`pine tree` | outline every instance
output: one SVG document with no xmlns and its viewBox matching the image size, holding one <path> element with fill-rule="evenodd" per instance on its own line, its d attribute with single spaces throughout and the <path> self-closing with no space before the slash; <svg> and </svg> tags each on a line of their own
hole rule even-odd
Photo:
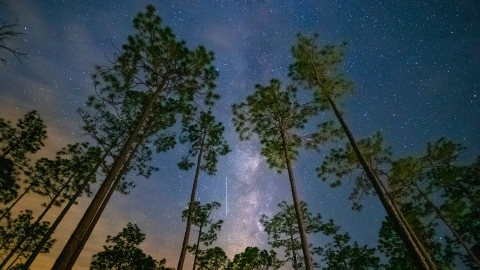
<svg viewBox="0 0 480 270">
<path fill-rule="evenodd" d="M 227 256 L 223 250 L 219 247 L 215 247 L 213 248 L 209 248 L 200 256 L 197 259 L 198 270 L 224 270 L 228 263 L 228 259 Z"/>
<path fill-rule="evenodd" d="M 301 240 L 300 242 L 299 235 L 298 222 L 296 221 L 295 208 L 293 205 L 289 205 L 284 201 L 277 205 L 281 210 L 271 218 L 263 214 L 260 221 L 263 226 L 265 231 L 268 235 L 268 243 L 273 248 L 284 248 L 283 253 L 285 254 L 286 262 L 290 261 L 294 270 L 304 269 L 303 258 L 298 251 L 302 249 Z M 314 234 L 321 231 L 322 222 L 320 214 L 314 215 L 308 211 L 308 207 L 305 202 L 301 201 L 300 204 L 302 215 L 305 225 L 307 234 Z"/>
<path fill-rule="evenodd" d="M 474 182 L 475 174 L 468 175 L 470 166 L 460 166 L 456 164 L 458 158 L 464 150 L 463 146 L 442 138 L 428 145 L 426 154 L 420 157 L 414 157 L 410 156 L 393 161 L 389 181 L 392 191 L 403 204 L 412 204 L 419 208 L 421 221 L 432 218 L 440 220 L 450 231 L 455 243 L 461 246 L 467 254 L 462 256 L 466 262 L 480 267 L 480 262 L 471 249 L 470 245 L 477 242 L 480 237 L 478 215 L 479 211 L 475 207 L 480 201 L 476 195 L 480 195 L 480 184 Z M 447 265 L 443 257 L 435 259 Z M 434 199 L 438 196 L 446 199 L 440 201 Z M 425 227 L 429 225 L 424 223 Z"/>
<path fill-rule="evenodd" d="M 58 226 L 73 205 L 77 203 L 77 199 L 82 193 L 91 194 L 90 188 L 90 184 L 94 182 L 97 171 L 103 162 L 106 156 L 101 157 L 101 150 L 97 147 L 90 147 L 88 143 L 83 143 L 76 152 L 72 153 L 71 160 L 71 169 L 75 172 L 74 179 L 75 177 L 74 184 L 70 190 L 65 194 L 64 198 L 67 202 L 65 206 L 50 227 L 27 260 L 23 265 L 22 269 L 27 270 L 44 248 L 51 236 L 55 231 Z"/>
<path fill-rule="evenodd" d="M 276 254 L 273 250 L 269 252 L 266 250 L 261 250 L 257 247 L 247 247 L 244 252 L 235 255 L 233 261 L 229 262 L 227 268 L 224 270 L 267 270 L 271 269 L 273 270 L 278 269 L 282 266 L 282 262 L 276 258 Z"/>
<path fill-rule="evenodd" d="M 71 237 L 54 265 L 53 269 L 65 269 L 68 264 L 70 269 L 76 259 L 72 256 L 89 235 L 86 231 L 91 231 L 102 210 L 108 202 L 107 197 L 110 190 L 116 189 L 118 184 L 117 180 L 122 178 L 121 172 L 127 172 L 123 168 L 132 166 L 125 161 L 138 157 L 143 161 L 148 160 L 149 148 L 149 143 L 162 151 L 173 147 L 171 136 L 161 132 L 175 124 L 175 114 L 183 108 L 196 97 L 211 105 L 218 96 L 213 91 L 214 83 L 217 73 L 211 63 L 214 55 L 201 46 L 192 51 L 188 49 L 183 41 L 177 41 L 175 36 L 170 29 L 160 26 L 161 19 L 156 14 L 153 6 L 148 6 L 145 13 L 139 13 L 134 19 L 134 26 L 137 32 L 128 38 L 127 42 L 112 62 L 112 67 L 98 67 L 94 80 L 99 89 L 96 96 L 91 97 L 89 102 L 94 110 L 112 111 L 111 117 L 124 127 L 121 139 L 114 138 L 119 145 L 115 150 L 114 160 L 107 172 L 105 179 Z M 144 150 L 147 155 L 138 156 L 134 149 Z M 143 172 L 144 167 L 140 165 L 135 168 Z"/>
<path fill-rule="evenodd" d="M 298 99 L 296 93 L 296 88 L 290 86 L 285 90 L 281 90 L 280 81 L 272 79 L 269 86 L 256 85 L 254 94 L 248 96 L 246 102 L 233 105 L 232 109 L 234 117 L 233 122 L 239 135 L 241 140 L 249 139 L 253 133 L 257 134 L 262 145 L 261 154 L 266 157 L 266 160 L 270 168 L 275 168 L 279 173 L 285 169 L 287 169 L 301 240 L 306 269 L 311 270 L 313 267 L 307 238 L 305 225 L 301 213 L 301 209 L 296 189 L 295 179 L 293 174 L 292 163 L 296 158 L 298 154 L 298 149 L 302 144 L 302 137 L 295 132 L 303 128 L 309 117 L 317 113 L 317 107 L 312 104 L 301 104 Z"/>
<path fill-rule="evenodd" d="M 104 251 L 98 253 L 93 256 L 90 268 L 92 270 L 122 269 L 127 270 L 136 270 L 140 269 L 145 270 L 172 270 L 163 266 L 166 260 L 156 261 L 149 255 L 144 254 L 142 250 L 137 246 L 145 240 L 145 234 L 141 233 L 139 227 L 135 224 L 128 223 L 126 228 L 123 228 L 121 232 L 116 236 L 107 236 L 106 243 L 109 245 L 104 245 Z"/>
<path fill-rule="evenodd" d="M 294 59 L 294 63 L 290 66 L 290 76 L 293 80 L 309 89 L 313 90 L 315 100 L 322 110 L 333 110 L 335 115 L 346 135 L 351 146 L 361 165 L 386 211 L 393 221 L 394 225 L 419 269 L 436 269 L 436 266 L 425 249 L 418 241 L 399 211 L 385 190 L 382 186 L 380 181 L 368 163 L 358 146 L 337 105 L 339 99 L 352 91 L 352 85 L 339 70 L 340 65 L 343 57 L 345 44 L 341 46 L 327 46 L 320 48 L 315 44 L 317 37 L 311 38 L 299 35 L 297 42 L 292 49 Z"/>
<path fill-rule="evenodd" d="M 200 169 L 211 175 L 215 174 L 219 155 L 226 155 L 230 150 L 223 137 L 224 128 L 222 123 L 216 123 L 211 111 L 197 113 L 196 108 L 189 108 L 186 115 L 182 120 L 183 125 L 182 136 L 180 140 L 183 143 L 189 142 L 191 146 L 186 156 L 182 157 L 182 161 L 178 164 L 181 169 L 187 170 L 196 165 L 196 167 L 190 199 L 187 218 L 187 223 L 177 270 L 182 270 L 187 250 L 192 221 L 193 208 Z M 197 155 L 197 161 L 195 164 L 189 160 Z"/>
<path fill-rule="evenodd" d="M 205 251 L 200 249 L 200 242 L 206 247 L 210 246 L 217 239 L 217 235 L 216 231 L 220 231 L 223 220 L 213 221 L 210 216 L 214 210 L 218 209 L 221 205 L 217 202 L 208 203 L 202 206 L 199 201 L 195 201 L 194 204 L 189 204 L 189 208 L 193 208 L 192 211 L 191 221 L 193 225 L 197 227 L 198 234 L 196 244 L 187 247 L 188 251 L 194 254 L 193 270 L 195 270 L 197 263 L 197 258 L 204 255 Z M 190 211 L 191 210 L 187 209 L 182 212 L 182 221 L 186 221 L 186 220 Z"/>
<path fill-rule="evenodd" d="M 18 196 L 19 185 L 17 183 L 19 174 L 23 171 L 28 169 L 27 159 L 26 154 L 36 152 L 44 145 L 43 142 L 46 138 L 46 127 L 36 111 L 31 111 L 26 114 L 23 119 L 19 119 L 16 127 L 12 127 L 10 122 L 0 118 L 0 202 L 5 204 L 10 202 Z"/>
<path fill-rule="evenodd" d="M 352 245 L 350 242 L 351 238 L 348 233 L 343 234 L 339 233 L 340 227 L 334 224 L 333 220 L 329 220 L 329 223 L 322 224 L 321 229 L 323 235 L 332 237 L 333 241 L 328 243 L 322 247 L 317 247 L 314 252 L 323 257 L 321 261 L 325 261 L 327 265 L 324 269 L 327 270 L 343 270 L 350 269 L 354 270 L 359 269 L 381 269 L 380 259 L 374 255 L 375 253 L 375 248 L 370 248 L 366 245 L 360 246 L 355 240 Z"/>
</svg>

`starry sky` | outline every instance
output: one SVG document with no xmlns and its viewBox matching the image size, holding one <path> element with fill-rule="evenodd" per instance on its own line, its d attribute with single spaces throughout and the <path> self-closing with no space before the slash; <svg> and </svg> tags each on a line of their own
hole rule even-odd
<svg viewBox="0 0 480 270">
<path fill-rule="evenodd" d="M 233 150 L 220 160 L 216 176 L 201 175 L 197 197 L 203 203 L 215 201 L 223 204 L 213 218 L 225 220 L 216 244 L 224 249 L 231 258 L 249 246 L 268 248 L 266 237 L 258 220 L 263 213 L 271 216 L 277 212 L 277 204 L 284 200 L 292 202 L 287 175 L 270 170 L 260 153 L 258 140 L 240 142 L 231 122 L 231 104 L 243 101 L 257 83 L 266 84 L 272 77 L 288 83 L 288 66 L 292 61 L 290 49 L 298 32 L 306 34 L 318 33 L 322 44 L 336 44 L 345 40 L 350 44 L 343 67 L 344 71 L 354 83 L 356 92 L 344 102 L 345 118 L 356 139 L 381 131 L 396 157 L 422 153 L 428 142 L 445 136 L 469 147 L 463 159 L 468 162 L 480 153 L 480 6 L 476 0 L 441 1 L 437 0 L 415 1 L 280 0 L 170 1 L 123 1 L 3 0 L 0 6 L 0 23 L 19 21 L 16 30 L 26 33 L 8 42 L 29 55 L 21 64 L 4 50 L 0 53 L 8 62 L 0 67 L 0 117 L 15 120 L 34 108 L 38 111 L 48 127 L 48 137 L 45 148 L 34 157 L 51 156 L 65 144 L 85 140 L 77 135 L 81 122 L 76 110 L 83 107 L 87 98 L 94 90 L 91 78 L 95 65 L 107 64 L 107 57 L 113 56 L 114 46 L 120 47 L 133 31 L 132 18 L 148 4 L 153 4 L 166 25 L 191 48 L 202 45 L 215 52 L 215 65 L 220 75 L 217 81 L 217 90 L 221 97 L 214 110 L 217 117 L 226 126 L 225 137 Z M 186 224 L 181 222 L 181 213 L 188 203 L 194 171 L 182 172 L 176 166 L 186 146 L 179 146 L 170 152 L 156 155 L 153 162 L 160 170 L 149 179 L 129 177 L 138 185 L 129 195 L 114 194 L 74 269 L 88 269 L 92 255 L 100 251 L 107 235 L 116 235 L 129 222 L 136 223 L 147 236 L 141 247 L 156 259 L 167 258 L 167 266 L 176 267 Z M 308 203 L 311 213 L 321 213 L 325 220 L 332 218 L 357 241 L 363 244 L 376 244 L 378 230 L 385 213 L 376 197 L 369 197 L 362 212 L 353 212 L 347 199 L 351 186 L 347 183 L 334 190 L 316 177 L 315 170 L 328 150 L 318 152 L 302 150 L 294 168 L 300 198 Z M 55 234 L 57 241 L 50 254 L 39 256 L 32 269 L 49 269 L 89 203 L 86 197 L 67 216 Z M 39 213 L 43 198 L 32 195 L 17 210 L 28 208 Z M 320 236 L 309 240 L 315 245 L 326 244 Z M 55 209 L 46 219 L 53 220 L 60 209 Z M 186 268 L 193 263 L 192 257 L 187 255 Z"/>
</svg>

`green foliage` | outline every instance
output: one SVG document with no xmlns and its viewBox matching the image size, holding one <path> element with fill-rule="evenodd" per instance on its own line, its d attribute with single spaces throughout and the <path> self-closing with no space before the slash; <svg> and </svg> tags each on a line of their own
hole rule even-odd
<svg viewBox="0 0 480 270">
<path fill-rule="evenodd" d="M 26 114 L 23 119 L 19 119 L 16 127 L 12 127 L 11 123 L 0 118 L 0 194 L 0 202 L 7 203 L 15 199 L 18 194 L 19 185 L 17 183 L 17 178 L 20 172 L 28 168 L 26 154 L 36 152 L 44 145 L 43 142 L 46 138 L 46 127 L 36 111 L 31 111 Z"/>
<path fill-rule="evenodd" d="M 359 269 L 380 269 L 380 259 L 374 255 L 375 251 L 375 248 L 368 248 L 367 245 L 361 246 L 355 241 L 352 245 L 350 242 L 351 238 L 348 233 L 343 234 L 339 233 L 339 227 L 334 224 L 332 219 L 329 222 L 322 225 L 322 231 L 324 235 L 333 237 L 333 242 L 328 243 L 323 247 L 317 247 L 314 252 L 323 257 L 322 260 L 326 262 L 328 266 L 321 268 L 328 270 L 341 270 L 350 269 L 354 270 Z M 408 267 L 403 269 L 409 269 Z"/>
<path fill-rule="evenodd" d="M 344 148 L 331 149 L 329 154 L 325 158 L 321 165 L 317 168 L 318 176 L 324 181 L 331 181 L 331 187 L 339 187 L 344 181 L 353 179 L 353 189 L 349 197 L 352 202 L 352 209 L 359 211 L 362 209 L 362 202 L 365 197 L 375 192 L 370 180 L 368 179 L 360 162 L 351 145 L 348 142 Z M 368 164 L 377 175 L 381 175 L 385 174 L 385 165 L 389 164 L 391 160 L 391 152 L 389 147 L 385 147 L 383 141 L 383 136 L 378 132 L 372 136 L 365 139 L 362 139 L 357 142 L 358 147 L 364 156 Z"/>
<path fill-rule="evenodd" d="M 166 260 L 156 261 L 149 255 L 144 254 L 142 250 L 136 247 L 145 240 L 145 234 L 142 233 L 136 224 L 128 223 L 126 228 L 124 228 L 116 237 L 107 236 L 106 243 L 109 245 L 104 245 L 104 251 L 95 254 L 92 258 L 90 269 L 95 270 L 113 269 L 134 270 L 142 269 L 143 270 L 151 270 L 168 269 L 163 266 Z"/>
<path fill-rule="evenodd" d="M 210 216 L 214 210 L 218 209 L 221 205 L 217 202 L 208 203 L 204 205 L 202 205 L 196 200 L 193 206 L 192 224 L 198 228 L 199 234 L 199 241 L 206 246 L 210 246 L 213 242 L 217 240 L 217 236 L 216 232 L 221 230 L 221 227 L 223 223 L 223 220 L 219 220 L 215 222 L 210 218 Z M 182 221 L 186 221 L 188 214 L 188 208 L 182 212 Z M 199 248 L 196 246 L 189 246 L 189 251 L 193 252 Z M 206 229 L 206 231 L 203 230 Z"/>
<path fill-rule="evenodd" d="M 228 263 L 228 259 L 227 256 L 223 250 L 219 247 L 213 247 L 215 248 L 210 248 L 206 250 L 197 259 L 198 270 L 218 270 L 225 269 Z"/>
<path fill-rule="evenodd" d="M 294 62 L 290 67 L 290 71 L 289 76 L 296 82 L 314 91 L 314 96 L 315 100 L 320 106 L 321 110 L 326 110 L 331 108 L 329 100 L 337 100 L 344 95 L 352 91 L 352 84 L 344 75 L 340 73 L 340 69 L 344 54 L 346 43 L 337 46 L 327 45 L 320 48 L 316 45 L 317 34 L 313 37 L 307 37 L 299 34 L 296 43 L 292 48 L 292 53 L 294 58 Z"/>
<path fill-rule="evenodd" d="M 125 172 L 133 170 L 139 175 L 149 177 L 157 168 L 146 164 L 151 160 L 152 148 L 159 152 L 164 152 L 174 147 L 175 143 L 175 134 L 167 129 L 175 124 L 177 115 L 185 113 L 185 108 L 195 107 L 191 103 L 195 100 L 200 100 L 210 106 L 220 97 L 214 91 L 214 81 L 218 75 L 212 64 L 213 53 L 200 46 L 194 50 L 187 49 L 184 41 L 177 41 L 170 28 L 161 26 L 161 20 L 152 6 L 148 6 L 145 12 L 138 13 L 133 22 L 136 33 L 128 37 L 120 52 L 116 54 L 111 66 L 97 66 L 93 78 L 97 91 L 97 95 L 89 97 L 87 105 L 96 112 L 91 113 L 80 110 L 84 125 L 85 134 L 93 137 L 105 151 L 111 152 L 113 157 L 119 152 L 132 133 L 142 115 L 147 115 L 134 143 L 138 146 L 133 158 Z M 134 184 L 123 182 L 117 188 L 125 193 Z M 104 171 L 109 171 L 109 166 L 105 165 Z"/>
<path fill-rule="evenodd" d="M 295 132 L 296 130 L 303 129 L 309 117 L 315 115 L 318 109 L 315 105 L 309 104 L 301 104 L 297 97 L 297 89 L 289 85 L 285 90 L 281 90 L 280 83 L 277 79 L 272 79 L 269 86 L 255 85 L 255 93 L 247 97 L 247 101 L 232 106 L 233 116 L 233 122 L 241 140 L 245 140 L 249 139 L 253 133 L 257 134 L 260 140 L 262 147 L 261 154 L 266 157 L 266 160 L 270 167 L 276 169 L 279 173 L 286 168 L 286 159 L 295 160 L 298 154 L 298 149 L 302 143 L 302 137 Z"/>
<path fill-rule="evenodd" d="M 190 159 L 202 153 L 202 161 L 200 167 L 201 169 L 211 175 L 216 173 L 216 166 L 218 162 L 218 156 L 227 154 L 231 151 L 223 137 L 224 127 L 221 122 L 215 122 L 215 118 L 210 110 L 207 112 L 201 111 L 198 114 L 196 108 L 190 107 L 182 121 L 183 126 L 182 131 L 182 135 L 180 138 L 181 143 L 190 143 L 190 148 L 187 155 L 183 156 L 181 161 L 178 165 L 180 169 L 187 170 L 191 168 L 194 164 Z"/>
<path fill-rule="evenodd" d="M 410 156 L 393 161 L 389 182 L 394 198 L 403 205 L 402 209 L 408 207 L 411 221 L 416 223 L 417 231 L 422 236 L 424 241 L 434 255 L 434 259 L 441 265 L 448 267 L 454 262 L 452 253 L 456 253 L 466 265 L 475 267 L 471 255 L 465 254 L 465 250 L 460 243 L 467 243 L 467 247 L 479 243 L 480 237 L 479 204 L 480 189 L 479 158 L 470 166 L 459 165 L 458 159 L 465 150 L 463 146 L 443 138 L 433 143 L 429 143 L 425 154 L 419 157 Z M 432 237 L 440 238 L 441 229 L 435 229 L 439 225 L 446 226 L 452 233 L 442 237 L 447 241 L 431 241 Z"/>
<path fill-rule="evenodd" d="M 293 205 L 289 205 L 284 201 L 277 205 L 281 210 L 270 219 L 267 215 L 262 215 L 260 221 L 268 235 L 268 244 L 272 246 L 272 248 L 282 248 L 285 255 L 285 262 L 290 261 L 294 269 L 300 269 L 304 267 L 303 258 L 300 253 L 302 248 L 300 239 L 300 235 L 294 207 Z M 320 214 L 314 215 L 308 211 L 308 207 L 305 202 L 301 201 L 300 204 L 303 220 L 304 220 L 307 234 L 314 234 L 321 231 L 322 222 Z"/>
<path fill-rule="evenodd" d="M 278 269 L 284 264 L 276 258 L 276 252 L 272 250 L 269 252 L 265 250 L 260 251 L 258 247 L 247 247 L 244 252 L 235 255 L 233 261 L 229 262 L 226 270 L 259 270 Z"/>
</svg>

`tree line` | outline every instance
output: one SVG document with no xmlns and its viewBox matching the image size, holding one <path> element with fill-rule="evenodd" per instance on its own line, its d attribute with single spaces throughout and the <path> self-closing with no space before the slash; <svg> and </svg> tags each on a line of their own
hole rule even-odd
<svg viewBox="0 0 480 270">
<path fill-rule="evenodd" d="M 340 71 L 347 44 L 319 46 L 316 36 L 299 35 L 292 49 L 293 61 L 289 70 L 290 83 L 285 86 L 279 79 L 271 79 L 268 85 L 257 85 L 245 101 L 232 105 L 233 123 L 241 140 L 249 140 L 255 134 L 260 141 L 262 154 L 270 168 L 280 173 L 286 170 L 292 197 L 292 206 L 283 201 L 279 205 L 280 211 L 272 217 L 258 216 L 269 239 L 270 251 L 249 247 L 229 260 L 221 247 L 212 247 L 223 221 L 212 221 L 210 214 L 221 206 L 216 202 L 201 204 L 195 198 L 200 173 L 216 174 L 218 160 L 231 151 L 223 136 L 224 125 L 216 120 L 212 110 L 220 96 L 215 90 L 215 80 L 218 74 L 213 65 L 214 53 L 201 46 L 191 49 L 163 25 L 153 6 L 147 6 L 146 11 L 138 13 L 133 22 L 135 33 L 130 36 L 108 65 L 95 67 L 93 78 L 96 93 L 87 99 L 87 108 L 78 111 L 82 121 L 81 132 L 87 141 L 65 146 L 52 158 L 40 158 L 33 163 L 28 156 L 40 150 L 46 137 L 46 126 L 36 111 L 29 112 L 15 125 L 0 118 L 0 202 L 4 205 L 0 219 L 0 269 L 28 269 L 40 253 L 47 253 L 56 242 L 51 236 L 66 214 L 82 194 L 94 197 L 55 263 L 52 269 L 71 269 L 115 190 L 127 195 L 135 185 L 127 176 L 130 172 L 147 178 L 158 169 L 150 162 L 154 152 L 167 152 L 180 143 L 189 145 L 189 149 L 177 164 L 182 171 L 194 168 L 191 195 L 182 217 L 186 224 L 177 270 L 183 270 L 186 252 L 194 254 L 194 269 L 276 269 L 288 264 L 294 269 L 451 269 L 461 264 L 470 269 L 479 269 L 480 261 L 480 155 L 472 164 L 466 165 L 459 160 L 466 148 L 443 137 L 427 145 L 425 154 L 394 159 L 390 147 L 384 144 L 381 133 L 376 133 L 367 138 L 356 139 L 345 120 L 341 100 L 353 92 L 352 82 Z M 336 188 L 348 179 L 354 179 L 350 199 L 354 211 L 361 211 L 363 200 L 369 195 L 376 194 L 387 214 L 379 232 L 378 247 L 361 246 L 331 220 L 324 222 L 320 213 L 313 215 L 297 193 L 294 165 L 302 147 L 327 150 L 327 154 L 317 168 L 318 177 Z M 105 250 L 93 256 L 90 269 L 165 269 L 165 260 L 155 260 L 137 247 L 145 238 L 138 226 L 130 223 L 116 237 L 107 237 Z M 45 197 L 42 213 L 35 215 L 28 209 L 11 211 L 31 192 Z M 53 206 L 63 209 L 52 224 L 43 218 Z M 310 243 L 313 234 L 321 233 L 332 241 L 326 243 Z M 345 147 L 327 148 L 332 143 L 346 140 Z M 297 91 L 311 91 L 311 98 L 300 98 Z M 192 227 L 197 229 L 195 244 L 190 244 Z M 95 195 L 89 188 L 98 181 L 100 185 Z M 175 127 L 178 120 L 182 130 L 177 135 Z"/>
</svg>

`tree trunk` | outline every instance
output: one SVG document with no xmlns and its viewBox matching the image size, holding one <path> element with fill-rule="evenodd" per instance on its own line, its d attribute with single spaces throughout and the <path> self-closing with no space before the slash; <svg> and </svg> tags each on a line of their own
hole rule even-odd
<svg viewBox="0 0 480 270">
<path fill-rule="evenodd" d="M 460 235 L 450 223 L 443 214 L 441 210 L 428 198 L 427 194 L 424 193 L 417 184 L 412 182 L 412 183 L 415 187 L 419 193 L 424 199 L 429 206 L 434 210 L 438 218 L 442 220 L 446 226 L 447 226 L 455 237 L 458 243 L 461 244 L 467 253 L 479 268 L 480 270 L 480 262 L 479 260 L 471 250 L 467 243 L 466 243 Z"/>
<path fill-rule="evenodd" d="M 113 165 L 99 189 L 76 228 L 52 268 L 52 270 L 64 270 L 69 262 L 76 249 L 84 236 L 108 192 L 112 188 L 116 188 L 113 184 L 117 177 L 118 173 L 124 165 L 125 158 L 126 158 L 143 127 L 153 107 L 157 100 L 156 93 L 153 94 L 155 95 L 151 97 L 142 112 L 133 130 L 121 150 Z"/>
<path fill-rule="evenodd" d="M 5 217 L 18 202 L 21 199 L 26 195 L 35 183 L 39 181 L 39 177 L 37 177 L 37 180 L 36 180 L 30 184 L 20 196 L 7 208 L 0 218 L 0 221 Z"/>
<path fill-rule="evenodd" d="M 29 228 L 25 235 L 16 245 L 10 252 L 4 260 L 0 265 L 0 269 L 4 269 L 3 268 L 7 263 L 15 254 L 15 253 L 27 239 L 27 238 L 31 236 L 31 233 L 35 228 L 41 221 L 46 214 L 51 208 L 54 204 L 65 188 L 69 185 L 75 174 L 75 172 L 68 180 L 55 195 L 51 200 L 42 213 L 37 219 Z"/>
<path fill-rule="evenodd" d="M 289 225 L 290 236 L 291 244 L 291 250 L 293 258 L 293 266 L 295 270 L 298 270 L 297 260 L 296 251 L 295 253 L 294 236 L 292 226 L 292 225 L 290 222 Z M 287 217 L 286 214 L 285 217 Z"/>
<path fill-rule="evenodd" d="M 365 172 L 368 178 L 371 182 L 382 204 L 393 223 L 396 230 L 406 247 L 410 255 L 413 259 L 417 268 L 420 269 L 433 270 L 437 268 L 427 252 L 419 244 L 421 243 L 416 243 L 412 235 L 414 232 L 408 229 L 404 223 L 392 201 L 388 197 L 385 190 L 381 187 L 378 179 L 371 168 L 367 163 L 364 156 L 359 149 L 349 129 L 331 97 L 329 97 L 328 100 L 335 114 L 348 138 L 351 145 Z"/>
<path fill-rule="evenodd" d="M 22 255 L 23 251 L 23 249 L 12 262 L 6 269 L 7 269 L 7 270 L 11 268 L 20 257 Z"/>
<path fill-rule="evenodd" d="M 313 270 L 312 260 L 309 249 L 308 240 L 306 236 L 306 231 L 302 213 L 299 205 L 297 193 L 290 159 L 287 152 L 287 144 L 285 136 L 285 132 L 282 127 L 281 133 L 285 159 L 291 188 L 292 196 L 294 204 L 299 230 L 301 240 L 305 263 L 305 270 Z"/>
<path fill-rule="evenodd" d="M 177 270 L 183 270 L 183 265 L 184 263 L 187 250 L 188 243 L 191 227 L 193 210 L 193 206 L 195 201 L 195 197 L 197 186 L 200 169 L 203 151 L 203 141 L 205 137 L 205 135 L 203 135 L 201 148 L 200 149 L 197 161 L 197 163 L 194 180 L 190 198 L 189 208 L 188 210 L 187 223 L 183 241 L 181 252 L 177 268 Z"/>
<path fill-rule="evenodd" d="M 193 270 L 197 269 L 196 268 L 197 255 L 199 247 L 200 240 L 202 232 L 203 225 L 199 227 L 199 232 L 197 242 L 196 249 L 194 255 L 194 257 Z"/>
<path fill-rule="evenodd" d="M 125 163 L 126 164 L 118 174 L 112 187 L 108 192 L 106 196 L 90 225 L 76 248 L 73 253 L 70 260 L 67 265 L 65 269 L 72 269 L 74 265 L 85 245 L 94 228 L 102 214 L 105 208 L 114 192 L 116 187 L 122 178 L 122 177 L 126 172 L 129 164 L 133 158 L 144 137 L 141 134 L 140 140 L 135 146 L 131 152 Z"/>
<path fill-rule="evenodd" d="M 28 270 L 31 265 L 41 251 L 43 247 L 47 242 L 50 238 L 53 233 L 76 200 L 83 192 L 83 191 L 94 177 L 98 169 L 104 161 L 109 154 L 111 149 L 111 147 L 101 158 L 85 179 L 84 183 L 79 187 L 77 191 L 67 204 L 60 214 L 56 219 L 47 232 L 40 243 L 37 246 L 22 267 L 22 270 Z"/>
</svg>

